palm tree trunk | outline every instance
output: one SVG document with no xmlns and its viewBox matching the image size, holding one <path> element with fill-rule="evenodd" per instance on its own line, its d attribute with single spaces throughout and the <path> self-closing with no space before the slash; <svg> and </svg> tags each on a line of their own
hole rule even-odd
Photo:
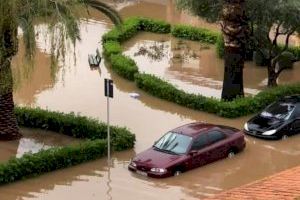
<svg viewBox="0 0 300 200">
<path fill-rule="evenodd" d="M 224 52 L 225 66 L 223 85 L 222 95 L 222 99 L 230 101 L 238 97 L 242 97 L 244 96 L 243 77 L 244 57 L 242 53 L 239 49 L 234 48 L 230 48 L 226 47 Z"/>
<path fill-rule="evenodd" d="M 221 25 L 224 38 L 225 46 L 225 50 L 224 55 L 225 63 L 224 78 L 223 82 L 222 99 L 230 101 L 238 97 L 244 97 L 243 76 L 243 71 L 245 59 L 245 50 L 246 38 L 249 32 L 249 28 L 245 12 L 245 0 L 224 0 L 224 3 L 222 13 L 222 20 Z"/>
<path fill-rule="evenodd" d="M 18 46 L 17 31 L 17 25 L 15 13 L 13 10 L 15 4 L 11 1 L 1 1 L 0 6 L 1 19 L 0 22 L 0 140 L 13 140 L 21 137 L 18 127 L 16 118 L 14 113 L 13 90 L 13 81 L 11 67 L 11 58 L 16 54 Z"/>
<path fill-rule="evenodd" d="M 14 112 L 13 92 L 12 75 L 10 64 L 10 60 L 8 58 L 5 62 L 0 65 L 0 140 L 12 140 L 17 139 L 21 137 Z"/>
</svg>

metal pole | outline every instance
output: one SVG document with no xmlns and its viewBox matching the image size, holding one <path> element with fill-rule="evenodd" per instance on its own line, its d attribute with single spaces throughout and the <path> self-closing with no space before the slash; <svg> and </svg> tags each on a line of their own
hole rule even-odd
<svg viewBox="0 0 300 200">
<path fill-rule="evenodd" d="M 107 97 L 107 132 L 108 148 L 108 164 L 110 164 L 110 128 L 109 113 L 109 94 Z M 107 91 L 109 91 L 109 84 L 107 84 Z"/>
</svg>

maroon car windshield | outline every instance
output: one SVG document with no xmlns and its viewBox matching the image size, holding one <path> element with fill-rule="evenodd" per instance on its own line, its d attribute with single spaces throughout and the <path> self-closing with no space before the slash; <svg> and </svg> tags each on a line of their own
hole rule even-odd
<svg viewBox="0 0 300 200">
<path fill-rule="evenodd" d="M 168 133 L 158 140 L 154 146 L 157 150 L 162 151 L 167 153 L 180 154 L 185 154 L 187 151 L 192 141 L 192 137 L 172 132 L 168 132 Z"/>
</svg>

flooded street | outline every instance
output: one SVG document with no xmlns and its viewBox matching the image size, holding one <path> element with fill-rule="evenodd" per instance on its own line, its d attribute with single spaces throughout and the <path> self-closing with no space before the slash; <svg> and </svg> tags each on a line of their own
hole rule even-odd
<svg viewBox="0 0 300 200">
<path fill-rule="evenodd" d="M 161 136 L 167 131 L 183 124 L 195 121 L 202 121 L 242 128 L 244 124 L 251 116 L 244 117 L 237 119 L 225 119 L 206 113 L 194 111 L 150 96 L 137 88 L 133 82 L 126 81 L 111 71 L 105 62 L 101 62 L 100 71 L 90 69 L 87 62 L 89 53 L 94 53 L 97 48 L 102 52 L 100 40 L 102 35 L 108 31 L 112 26 L 111 22 L 102 15 L 92 11 L 92 19 L 88 22 L 83 20 L 81 24 L 82 41 L 76 44 L 75 52 L 76 60 L 74 60 L 73 46 L 68 49 L 64 64 L 55 69 L 50 67 L 50 61 L 49 50 L 43 37 L 39 38 L 34 68 L 23 68 L 22 45 L 18 56 L 14 60 L 15 97 L 15 102 L 20 105 L 40 107 L 51 110 L 65 112 L 72 112 L 106 121 L 106 100 L 103 86 L 104 78 L 113 78 L 115 87 L 114 97 L 111 101 L 111 124 L 128 127 L 136 136 L 137 141 L 134 150 L 113 154 L 113 166 L 108 169 L 105 158 L 99 160 L 47 174 L 27 180 L 0 187 L 0 200 L 59 200 L 70 199 L 75 200 L 146 199 L 201 199 L 234 187 L 245 184 L 300 164 L 300 135 L 280 141 L 267 141 L 246 137 L 247 145 L 244 151 L 231 159 L 222 160 L 206 166 L 190 171 L 179 176 L 165 179 L 153 179 L 142 177 L 131 173 L 126 169 L 130 159 L 136 154 L 148 148 Z M 207 47 L 197 43 L 189 42 L 188 46 L 196 51 L 197 57 L 189 56 L 187 62 L 169 62 L 177 50 L 173 51 L 179 41 L 169 36 L 142 33 L 125 44 L 125 52 L 137 61 L 140 70 L 163 77 L 186 91 L 203 93 L 203 95 L 218 97 L 223 77 L 223 60 L 216 58 L 214 47 Z M 184 14 L 174 16 L 175 10 L 171 1 L 131 1 L 114 4 L 123 16 L 140 15 L 158 18 L 175 23 L 206 24 Z M 39 150 L 41 146 L 66 145 L 75 141 L 50 134 L 52 136 L 36 136 L 39 130 L 21 129 L 26 132 L 26 137 L 19 142 L 0 144 L 7 151 L 1 150 L 0 162 L 11 156 L 19 156 L 29 148 Z M 245 68 L 245 85 L 248 94 L 254 94 L 258 91 L 263 89 L 266 76 L 266 69 L 252 66 L 248 62 Z M 134 56 L 142 45 L 151 46 L 155 41 L 165 46 L 163 59 L 159 60 L 153 60 L 141 55 Z M 299 74 L 300 67 L 295 66 L 294 70 L 284 72 L 280 79 L 280 83 L 300 81 Z M 140 93 L 140 98 L 136 99 L 129 97 L 132 92 Z M 31 139 L 23 145 L 22 140 Z M 209 27 L 215 25 L 205 25 Z"/>
</svg>

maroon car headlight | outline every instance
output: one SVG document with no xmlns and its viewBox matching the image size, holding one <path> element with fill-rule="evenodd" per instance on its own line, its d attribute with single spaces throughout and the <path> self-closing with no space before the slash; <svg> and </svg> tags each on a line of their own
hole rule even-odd
<svg viewBox="0 0 300 200">
<path fill-rule="evenodd" d="M 165 173 L 168 171 L 166 169 L 162 168 L 151 168 L 151 170 L 149 171 L 156 173 Z"/>
<path fill-rule="evenodd" d="M 131 162 L 130 165 L 135 168 L 137 167 L 137 164 L 135 162 Z"/>
</svg>

